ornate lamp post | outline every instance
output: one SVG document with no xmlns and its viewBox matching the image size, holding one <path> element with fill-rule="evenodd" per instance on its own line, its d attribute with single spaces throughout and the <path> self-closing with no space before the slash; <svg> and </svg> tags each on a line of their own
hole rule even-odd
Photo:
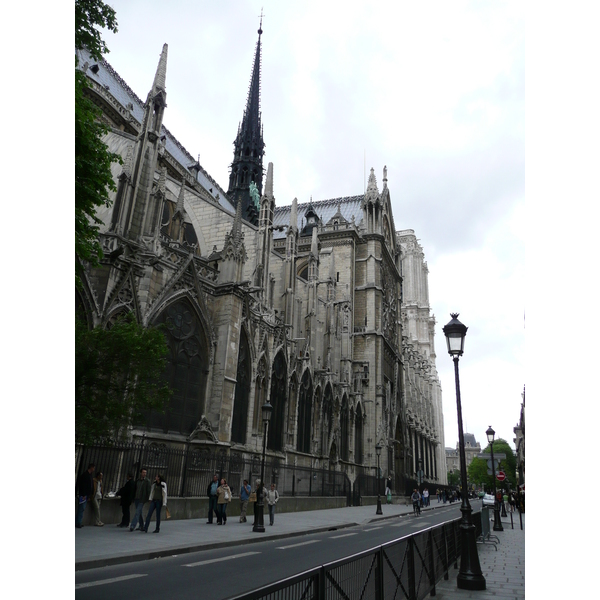
<svg viewBox="0 0 600 600">
<path fill-rule="evenodd" d="M 264 500 L 263 496 L 265 460 L 268 425 L 270 420 L 273 407 L 267 400 L 261 409 L 264 428 L 263 446 L 261 466 L 260 484 L 257 490 L 257 512 L 253 528 L 253 532 L 265 532 L 264 521 Z"/>
<path fill-rule="evenodd" d="M 443 329 L 447 342 L 448 351 L 454 362 L 460 456 L 461 480 L 463 493 L 461 495 L 462 501 L 461 508 L 462 518 L 460 527 L 461 535 L 461 557 L 460 570 L 456 580 L 458 589 L 475 590 L 486 590 L 486 582 L 480 567 L 476 543 L 476 532 L 471 516 L 472 512 L 467 493 L 467 474 L 460 393 L 458 359 L 463 354 L 464 344 L 467 328 L 457 318 L 459 313 L 451 313 L 452 319 Z"/>
<path fill-rule="evenodd" d="M 495 431 L 490 426 L 486 432 L 486 434 L 491 451 L 492 471 L 494 487 L 494 522 L 493 531 L 503 531 L 503 527 L 501 522 L 500 511 L 500 507 L 497 498 L 496 479 L 494 458 L 493 449 L 493 444 L 495 435 Z"/>
<path fill-rule="evenodd" d="M 377 458 L 377 506 L 376 515 L 382 515 L 381 497 L 380 490 L 381 485 L 380 484 L 380 457 L 382 448 L 378 443 L 375 447 Z"/>
</svg>

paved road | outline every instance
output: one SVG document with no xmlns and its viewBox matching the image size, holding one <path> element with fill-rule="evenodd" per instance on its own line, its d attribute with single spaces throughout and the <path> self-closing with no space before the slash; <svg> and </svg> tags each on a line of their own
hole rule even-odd
<svg viewBox="0 0 600 600">
<path fill-rule="evenodd" d="M 160 598 L 197 599 L 199 590 L 209 589 L 211 600 L 223 600 L 321 565 L 414 533 L 433 525 L 460 517 L 459 505 L 455 503 L 436 510 L 425 511 L 417 518 L 409 514 L 345 528 L 297 537 L 273 539 L 257 543 L 214 549 L 159 559 L 89 570 L 76 574 L 76 598 L 91 600 L 105 598 L 110 594 L 111 600 L 129 600 L 133 595 L 146 598 Z M 236 523 L 228 523 L 228 527 L 235 531 Z M 288 515 L 280 515 L 281 520 Z M 134 533 L 130 535 L 150 535 Z M 238 531 L 242 526 L 238 522 Z"/>
</svg>

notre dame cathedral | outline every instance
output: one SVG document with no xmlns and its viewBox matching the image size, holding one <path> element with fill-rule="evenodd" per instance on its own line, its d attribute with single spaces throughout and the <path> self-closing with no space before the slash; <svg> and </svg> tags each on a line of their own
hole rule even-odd
<svg viewBox="0 0 600 600">
<path fill-rule="evenodd" d="M 165 44 L 145 102 L 140 99 L 106 61 L 96 62 L 85 52 L 79 52 L 79 67 L 87 74 L 91 95 L 111 130 L 104 140 L 111 151 L 121 154 L 124 165 L 112 164 L 117 189 L 110 207 L 99 211 L 104 258 L 98 268 L 87 268 L 75 300 L 91 327 L 105 327 L 122 312 L 132 312 L 143 326 L 164 324 L 170 350 L 167 377 L 173 392 L 166 414 L 147 414 L 143 423 L 132 424 L 129 436 L 175 446 L 193 443 L 249 458 L 262 454 L 263 438 L 261 407 L 268 400 L 273 408 L 266 441 L 267 454 L 289 465 L 320 465 L 346 473 L 352 482 L 359 471 L 376 466 L 375 445 L 381 446 L 381 473 L 390 476 L 400 494 L 421 468 L 428 483 L 447 484 L 441 388 L 435 365 L 434 318 L 429 309 L 427 264 L 413 229 L 396 230 L 385 166 L 380 185 L 372 168 L 365 194 L 278 206 L 273 182 L 274 162 L 263 167 L 264 144 L 260 110 L 261 32 L 259 28 L 246 107 L 236 137 L 227 191 L 221 187 L 163 125 L 167 94 L 166 80 L 168 48 Z"/>
</svg>

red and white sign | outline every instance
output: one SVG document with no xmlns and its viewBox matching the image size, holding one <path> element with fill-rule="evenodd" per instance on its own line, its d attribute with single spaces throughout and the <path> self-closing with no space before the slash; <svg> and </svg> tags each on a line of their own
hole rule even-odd
<svg viewBox="0 0 600 600">
<path fill-rule="evenodd" d="M 496 476 L 498 481 L 504 481 L 506 477 L 505 473 L 503 471 L 499 471 Z"/>
</svg>

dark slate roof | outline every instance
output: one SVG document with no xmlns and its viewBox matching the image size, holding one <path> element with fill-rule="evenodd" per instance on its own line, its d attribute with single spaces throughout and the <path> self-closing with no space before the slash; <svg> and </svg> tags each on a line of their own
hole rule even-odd
<svg viewBox="0 0 600 600">
<path fill-rule="evenodd" d="M 129 103 L 133 105 L 132 114 L 141 126 L 144 112 L 144 103 L 131 89 L 107 61 L 103 59 L 99 64 L 91 58 L 86 50 L 77 51 L 79 59 L 79 67 L 83 66 L 85 62 L 88 62 L 87 76 L 102 86 L 125 108 Z M 165 126 L 163 124 L 161 131 L 166 137 L 166 149 L 177 162 L 192 175 L 189 167 L 197 162 Z M 227 198 L 226 193 L 202 167 L 197 176 L 198 182 L 214 197 L 219 196 L 218 202 L 228 211 L 235 212 L 235 208 Z M 98 68 L 97 73 L 89 68 L 97 64 Z"/>
<path fill-rule="evenodd" d="M 468 443 L 469 444 L 473 447 L 477 446 L 477 443 L 473 434 L 464 432 L 464 439 L 465 447 Z"/>
<path fill-rule="evenodd" d="M 363 195 L 357 195 L 318 201 L 313 201 L 297 205 L 298 221 L 297 226 L 300 231 L 306 223 L 305 215 L 311 203 L 313 209 L 321 220 L 323 225 L 327 224 L 330 219 L 335 215 L 340 207 L 342 216 L 350 222 L 351 222 L 354 215 L 356 227 L 363 219 L 363 211 L 361 207 L 361 203 L 364 197 Z M 291 206 L 284 206 L 282 207 L 275 207 L 273 222 L 274 227 L 290 224 L 291 210 Z M 274 230 L 274 239 L 284 238 L 287 232 Z"/>
</svg>

